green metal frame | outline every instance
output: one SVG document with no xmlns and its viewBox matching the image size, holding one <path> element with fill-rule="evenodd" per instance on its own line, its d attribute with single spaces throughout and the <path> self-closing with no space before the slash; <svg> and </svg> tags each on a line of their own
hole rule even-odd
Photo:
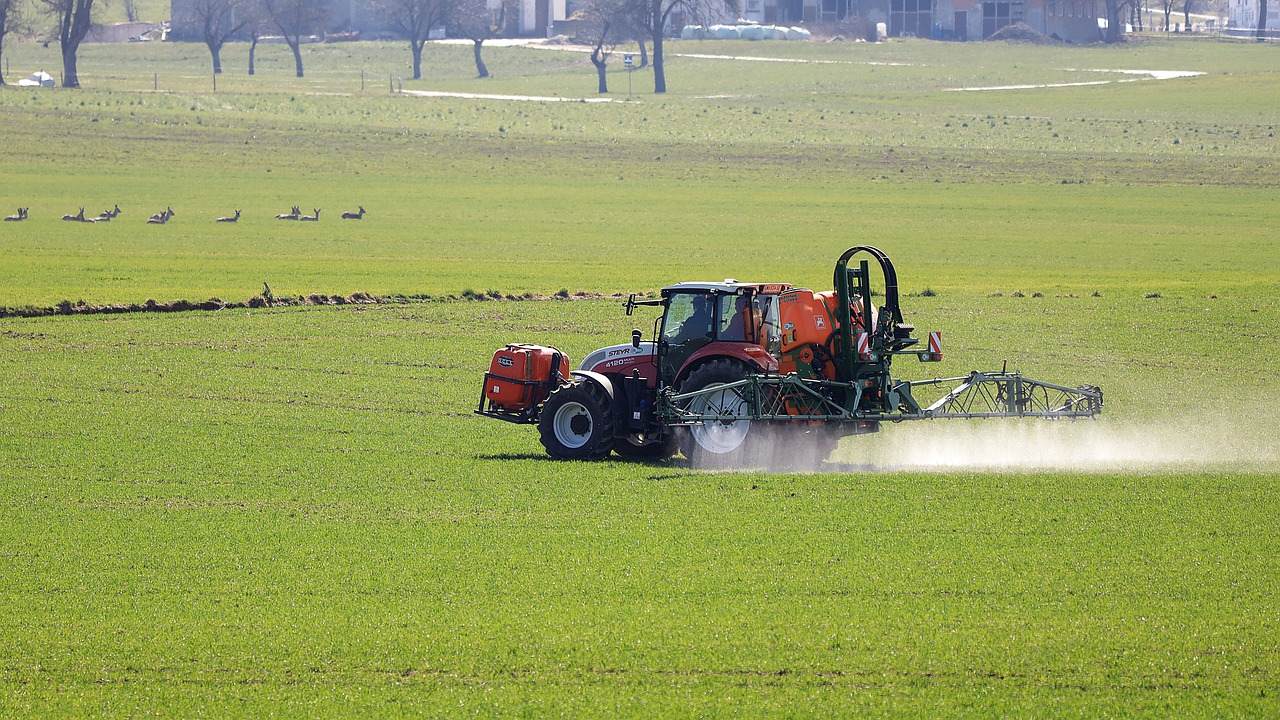
<svg viewBox="0 0 1280 720">
<path fill-rule="evenodd" d="M 1069 387 L 1027 378 L 1019 373 L 1002 371 L 985 373 L 976 371 L 965 376 L 896 382 L 889 393 L 893 407 L 889 411 L 849 409 L 848 404 L 856 407 L 863 394 L 863 383 L 803 378 L 797 374 L 777 375 L 754 374 L 736 382 L 713 386 L 686 393 L 664 390 L 659 396 L 658 412 L 664 423 L 671 425 L 694 425 L 706 422 L 731 422 L 737 420 L 785 421 L 864 422 L 1010 417 L 1055 418 L 1089 418 L 1101 413 L 1103 402 L 1102 390 L 1094 386 Z M 695 399 L 720 395 L 727 391 L 742 401 L 724 404 L 741 410 L 732 412 L 711 406 L 711 412 L 696 412 L 689 409 Z M 946 391 L 938 400 L 923 408 L 915 399 L 914 388 L 937 387 Z M 842 395 L 853 398 L 852 402 L 841 403 L 834 399 Z M 808 407 L 812 410 L 796 412 L 797 407 Z"/>
</svg>

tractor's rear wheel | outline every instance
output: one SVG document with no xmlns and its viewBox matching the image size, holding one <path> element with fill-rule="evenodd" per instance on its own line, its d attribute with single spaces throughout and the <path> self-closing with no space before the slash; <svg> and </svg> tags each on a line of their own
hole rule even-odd
<svg viewBox="0 0 1280 720">
<path fill-rule="evenodd" d="M 690 399 L 688 409 L 699 414 L 716 414 L 726 416 L 725 420 L 707 421 L 702 424 L 681 428 L 679 433 L 681 450 L 694 466 L 709 467 L 727 467 L 749 462 L 751 458 L 749 451 L 752 438 L 760 434 L 760 428 L 754 428 L 751 420 L 747 417 L 748 405 L 740 388 L 716 391 L 715 389 L 743 379 L 751 372 L 741 363 L 729 360 L 713 360 L 693 370 L 680 385 L 680 394 L 706 389 L 709 393 Z"/>
<path fill-rule="evenodd" d="M 587 380 L 575 380 L 559 387 L 550 394 L 539 414 L 540 439 L 548 454 L 555 459 L 580 460 L 592 460 L 607 457 L 613 445 L 613 421 L 608 394 L 594 382 Z"/>
</svg>

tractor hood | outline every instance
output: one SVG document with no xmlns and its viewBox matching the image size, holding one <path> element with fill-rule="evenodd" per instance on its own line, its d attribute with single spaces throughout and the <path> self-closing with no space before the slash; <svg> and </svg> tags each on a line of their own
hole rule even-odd
<svg viewBox="0 0 1280 720">
<path fill-rule="evenodd" d="M 635 360 L 641 358 L 650 358 L 656 354 L 656 344 L 652 341 L 641 341 L 639 349 L 629 343 L 605 347 L 595 351 L 586 356 L 580 366 L 579 370 L 601 372 L 616 372 L 621 368 L 634 364 Z"/>
</svg>

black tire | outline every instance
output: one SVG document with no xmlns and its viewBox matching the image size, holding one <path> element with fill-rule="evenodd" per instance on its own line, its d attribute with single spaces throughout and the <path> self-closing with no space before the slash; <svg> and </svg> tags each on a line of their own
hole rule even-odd
<svg viewBox="0 0 1280 720">
<path fill-rule="evenodd" d="M 613 445 L 613 451 L 621 457 L 634 460 L 659 461 L 670 459 L 678 450 L 673 434 L 669 434 L 666 438 L 649 444 L 637 445 L 629 435 L 616 439 Z"/>
<path fill-rule="evenodd" d="M 539 428 L 541 443 L 552 458 L 568 460 L 593 460 L 605 458 L 611 450 L 614 441 L 612 416 L 609 396 L 599 385 L 589 380 L 576 379 L 560 386 L 549 395 L 539 414 Z"/>
<path fill-rule="evenodd" d="M 677 434 L 681 451 L 694 467 L 734 467 L 749 463 L 752 457 L 751 447 L 753 439 L 758 439 L 763 428 L 753 427 L 751 421 L 736 421 L 747 423 L 741 443 L 734 447 L 717 449 L 700 439 L 700 428 L 692 427 L 679 428 Z M 695 368 L 679 385 L 679 392 L 684 393 L 703 389 L 713 385 L 732 383 L 743 379 L 752 373 L 747 366 L 737 361 L 726 359 L 716 359 Z"/>
</svg>

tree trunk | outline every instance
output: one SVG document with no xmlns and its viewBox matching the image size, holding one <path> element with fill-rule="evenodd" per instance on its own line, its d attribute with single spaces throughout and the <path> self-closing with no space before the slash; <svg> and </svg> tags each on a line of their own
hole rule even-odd
<svg viewBox="0 0 1280 720">
<path fill-rule="evenodd" d="M 3 42 L 5 33 L 0 30 L 0 86 L 6 85 L 3 73 Z"/>
<path fill-rule="evenodd" d="M 666 92 L 666 83 L 664 65 L 662 27 L 657 27 L 653 33 L 653 49 L 652 60 L 654 80 L 654 90 L 655 94 L 662 94 Z"/>
<path fill-rule="evenodd" d="M 412 79 L 416 80 L 420 80 L 422 76 L 421 71 L 421 62 L 423 50 L 423 45 L 421 41 L 411 40 L 412 64 Z"/>
<path fill-rule="evenodd" d="M 1120 0 L 1106 0 L 1107 26 L 1104 37 L 1105 43 L 1114 43 L 1123 41 L 1123 26 L 1121 14 L 1121 5 Z"/>
<path fill-rule="evenodd" d="M 649 66 L 649 58 L 645 39 L 643 37 L 638 39 L 640 59 L 640 63 L 639 67 L 642 69 Z"/>
<path fill-rule="evenodd" d="M 252 76 L 255 75 L 255 63 L 256 47 L 258 43 L 258 35 L 255 33 L 252 38 L 249 50 L 248 65 L 248 75 Z"/>
<path fill-rule="evenodd" d="M 78 77 L 77 66 L 77 44 L 70 44 L 62 49 L 63 69 L 63 88 L 80 88 Z"/>
<path fill-rule="evenodd" d="M 593 51 L 590 57 L 591 62 L 596 68 L 598 83 L 598 94 L 608 94 L 606 69 L 607 62 L 602 55 L 600 47 L 596 47 Z"/>
<path fill-rule="evenodd" d="M 295 61 L 296 78 L 304 78 L 304 73 L 303 62 L 300 47 L 300 39 L 290 41 L 286 36 L 286 39 L 293 54 Z"/>
<path fill-rule="evenodd" d="M 485 78 L 489 77 L 489 73 L 483 61 L 481 53 L 482 49 L 483 39 L 479 40 L 473 40 L 473 48 L 474 60 L 479 78 Z"/>
<path fill-rule="evenodd" d="M 1259 0 L 1259 17 L 1257 31 L 1257 40 L 1260 42 L 1265 41 L 1267 34 L 1267 25 L 1268 7 L 1267 0 Z"/>
<path fill-rule="evenodd" d="M 209 50 L 211 54 L 213 71 L 214 74 L 222 74 L 222 68 L 220 56 L 221 45 L 216 43 L 207 43 Z"/>
<path fill-rule="evenodd" d="M 1189 32 L 1191 24 L 1190 17 L 1191 0 L 1184 0 L 1184 32 Z"/>
</svg>

